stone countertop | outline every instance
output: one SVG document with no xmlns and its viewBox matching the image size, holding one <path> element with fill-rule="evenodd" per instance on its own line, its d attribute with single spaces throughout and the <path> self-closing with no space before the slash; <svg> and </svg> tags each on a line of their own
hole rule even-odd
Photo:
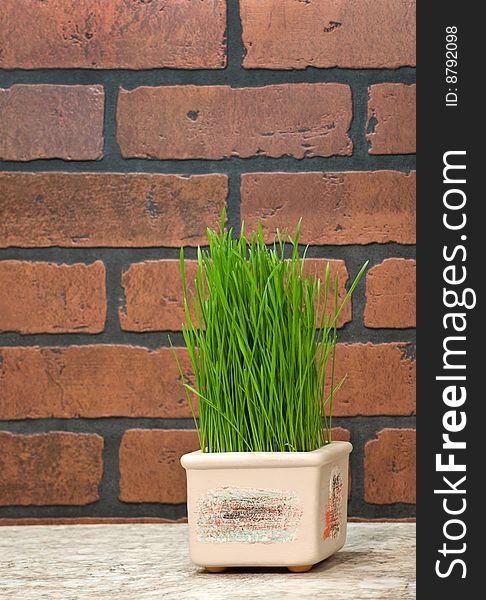
<svg viewBox="0 0 486 600">
<path fill-rule="evenodd" d="M 187 524 L 74 525 L 58 525 L 0 527 L 0 599 L 12 600 L 145 599 L 238 600 L 311 599 L 322 598 L 328 600 L 394 599 L 415 598 L 415 523 L 350 523 L 347 542 L 340 552 L 315 566 L 310 572 L 301 574 L 290 573 L 284 568 L 229 569 L 224 573 L 208 573 L 192 564 L 188 555 Z"/>
</svg>

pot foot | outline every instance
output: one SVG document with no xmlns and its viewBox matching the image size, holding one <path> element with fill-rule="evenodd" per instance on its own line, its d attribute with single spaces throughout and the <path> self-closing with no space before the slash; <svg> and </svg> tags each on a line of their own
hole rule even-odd
<svg viewBox="0 0 486 600">
<path fill-rule="evenodd" d="M 210 573 L 220 573 L 225 571 L 226 569 L 226 567 L 219 567 L 215 566 L 209 567 L 210 566 L 206 567 L 206 571 Z"/>
<path fill-rule="evenodd" d="M 293 566 L 289 566 L 287 567 L 290 572 L 297 573 L 302 573 L 310 571 L 314 565 L 310 564 L 312 565 Z"/>
</svg>

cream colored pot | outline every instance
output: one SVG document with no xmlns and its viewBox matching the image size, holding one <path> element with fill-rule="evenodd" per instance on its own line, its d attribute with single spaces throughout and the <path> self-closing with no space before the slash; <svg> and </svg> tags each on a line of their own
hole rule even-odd
<svg viewBox="0 0 486 600">
<path fill-rule="evenodd" d="M 346 539 L 349 455 L 353 446 L 347 442 L 337 441 L 311 452 L 256 452 L 204 453 L 197 451 L 184 455 L 180 460 L 187 473 L 189 537 L 191 558 L 195 564 L 206 567 L 211 571 L 220 571 L 229 566 L 287 566 L 294 571 L 304 571 L 336 552 L 343 546 Z"/>
</svg>

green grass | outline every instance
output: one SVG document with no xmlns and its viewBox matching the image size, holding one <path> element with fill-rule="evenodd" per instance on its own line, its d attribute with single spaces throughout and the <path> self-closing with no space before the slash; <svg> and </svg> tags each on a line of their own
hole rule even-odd
<svg viewBox="0 0 486 600">
<path fill-rule="evenodd" d="M 342 302 L 338 302 L 338 277 L 332 282 L 328 263 L 324 281 L 304 275 L 304 258 L 299 257 L 298 248 L 300 224 L 292 240 L 278 233 L 274 243 L 269 249 L 265 244 L 261 227 L 249 238 L 243 231 L 238 240 L 232 238 L 232 230 L 224 231 L 225 214 L 219 232 L 208 230 L 209 251 L 198 250 L 198 269 L 195 283 L 196 294 L 188 294 L 184 271 L 184 254 L 181 248 L 180 259 L 187 324 L 183 326 L 183 333 L 195 374 L 195 388 L 188 384 L 178 363 L 193 414 L 192 395 L 197 394 L 199 406 L 199 421 L 195 420 L 202 451 L 210 452 L 249 451 L 312 451 L 331 441 L 332 411 L 333 397 L 345 380 L 334 382 L 335 353 L 337 336 L 336 321 L 366 269 L 367 262 L 361 269 Z M 284 251 L 286 242 L 292 248 L 291 258 L 285 260 Z M 326 372 L 330 375 L 330 384 L 326 385 Z M 322 307 L 322 319 L 317 318 Z"/>
</svg>

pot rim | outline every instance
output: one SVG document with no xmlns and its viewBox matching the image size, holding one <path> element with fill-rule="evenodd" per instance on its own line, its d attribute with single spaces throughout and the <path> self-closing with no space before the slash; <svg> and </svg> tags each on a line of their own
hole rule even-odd
<svg viewBox="0 0 486 600">
<path fill-rule="evenodd" d="M 240 469 L 306 467 L 321 466 L 335 461 L 349 455 L 353 448 L 351 443 L 344 441 L 335 441 L 315 450 L 307 452 L 224 452 L 204 453 L 200 450 L 183 455 L 180 460 L 182 466 L 187 470 L 229 469 L 227 468 Z"/>
</svg>

